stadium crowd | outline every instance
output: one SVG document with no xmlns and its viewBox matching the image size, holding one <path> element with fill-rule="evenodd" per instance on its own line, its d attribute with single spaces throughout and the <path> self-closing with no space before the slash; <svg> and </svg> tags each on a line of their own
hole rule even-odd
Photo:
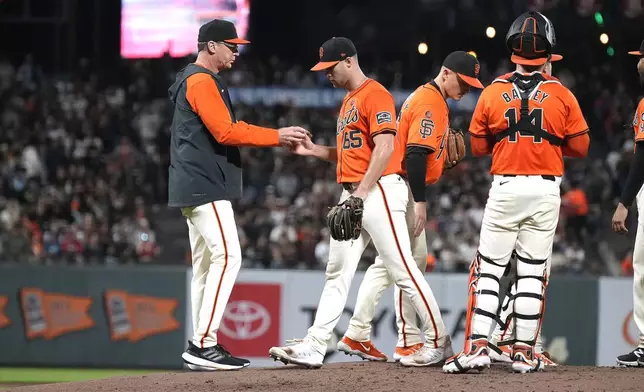
<svg viewBox="0 0 644 392">
<path fill-rule="evenodd" d="M 114 76 L 90 71 L 90 65 L 82 61 L 73 77 L 54 77 L 45 74 L 29 56 L 20 64 L 0 63 L 0 261 L 43 263 L 108 263 L 185 262 L 181 260 L 163 261 L 165 243 L 160 244 L 157 237 L 165 229 L 154 220 L 155 214 L 166 207 L 170 110 L 166 90 L 176 71 L 185 61 L 129 61 Z M 556 64 L 554 74 L 576 93 L 591 130 L 591 158 L 568 162 L 565 180 L 562 187 L 562 212 L 553 255 L 553 271 L 577 273 L 608 274 L 606 265 L 594 255 L 597 245 L 610 228 L 610 215 L 626 177 L 633 148 L 631 124 L 636 96 L 628 90 L 620 74 L 611 72 L 608 64 L 572 71 Z M 236 204 L 238 224 L 246 267 L 324 269 L 328 252 L 328 234 L 324 219 L 329 206 L 336 203 L 340 188 L 335 182 L 335 167 L 328 163 L 291 155 L 284 148 L 262 149 L 243 148 L 245 197 Z M 479 230 L 490 180 L 488 159 L 468 159 L 445 174 L 440 183 L 430 188 L 427 236 L 430 253 L 428 269 L 440 271 L 465 271 L 476 250 Z M 310 129 L 319 144 L 334 145 L 337 108 L 301 108 L 295 104 L 271 106 L 236 104 L 237 118 L 261 125 L 279 127 L 296 123 Z M 266 63 L 256 59 L 240 61 L 224 77 L 231 87 L 250 86 L 329 87 L 322 76 L 310 73 L 306 68 L 270 58 Z M 401 69 L 395 65 L 369 74 L 391 89 L 412 89 L 438 72 L 438 63 L 420 80 L 404 82 Z M 495 76 L 511 71 L 509 61 L 489 64 L 482 60 L 481 74 L 487 85 Z M 452 126 L 467 129 L 468 113 L 453 113 Z M 363 269 L 374 259 L 375 251 L 370 247 L 363 257 Z M 628 249 L 614 249 L 617 259 L 627 257 Z M 177 210 L 176 225 L 185 225 Z"/>
</svg>

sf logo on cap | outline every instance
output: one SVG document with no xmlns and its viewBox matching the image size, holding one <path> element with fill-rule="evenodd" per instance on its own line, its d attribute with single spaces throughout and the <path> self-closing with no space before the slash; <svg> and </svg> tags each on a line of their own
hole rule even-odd
<svg viewBox="0 0 644 392">
<path fill-rule="evenodd" d="M 478 77 L 480 70 L 480 66 L 479 64 L 475 64 L 474 71 L 476 77 Z"/>
<path fill-rule="evenodd" d="M 324 51 L 322 47 L 320 47 L 319 51 L 319 55 L 320 59 L 322 59 Z"/>
</svg>

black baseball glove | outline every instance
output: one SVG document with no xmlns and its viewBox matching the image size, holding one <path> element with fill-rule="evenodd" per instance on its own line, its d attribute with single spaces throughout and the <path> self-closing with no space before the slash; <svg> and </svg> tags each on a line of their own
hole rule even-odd
<svg viewBox="0 0 644 392">
<path fill-rule="evenodd" d="M 327 216 L 327 224 L 330 230 L 330 234 L 332 238 L 338 241 L 345 241 L 358 239 L 360 235 L 362 227 L 362 220 L 364 203 L 361 198 L 351 196 L 343 202 L 333 207 Z"/>
</svg>

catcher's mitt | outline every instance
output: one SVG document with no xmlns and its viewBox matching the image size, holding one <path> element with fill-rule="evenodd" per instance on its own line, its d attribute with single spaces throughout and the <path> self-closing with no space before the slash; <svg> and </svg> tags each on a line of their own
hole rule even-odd
<svg viewBox="0 0 644 392">
<path fill-rule="evenodd" d="M 447 138 L 446 155 L 444 163 L 444 169 L 450 169 L 457 165 L 465 156 L 466 152 L 465 145 L 464 135 L 462 131 L 449 128 Z"/>
<path fill-rule="evenodd" d="M 330 230 L 330 234 L 332 238 L 338 241 L 357 240 L 360 235 L 362 227 L 362 221 L 364 201 L 360 198 L 351 196 L 343 202 L 333 207 L 327 216 L 327 224 Z"/>
</svg>

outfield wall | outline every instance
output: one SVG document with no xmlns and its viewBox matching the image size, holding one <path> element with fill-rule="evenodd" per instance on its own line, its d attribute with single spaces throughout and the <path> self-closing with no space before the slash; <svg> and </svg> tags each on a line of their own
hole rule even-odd
<svg viewBox="0 0 644 392">
<path fill-rule="evenodd" d="M 5 267 L 0 267 L 0 365 L 182 368 L 180 356 L 192 331 L 188 302 L 191 274 L 190 269 L 149 266 L 109 268 L 97 267 Z M 637 337 L 636 328 L 629 314 L 632 306 L 632 281 L 627 278 L 588 279 L 554 276 L 549 286 L 543 332 L 546 348 L 559 362 L 577 365 L 613 365 L 615 356 L 629 350 Z M 268 347 L 282 344 L 286 339 L 302 338 L 313 321 L 325 275 L 317 271 L 243 270 L 240 275 L 224 317 L 220 332 L 220 341 L 235 354 L 250 358 L 256 367 L 273 364 L 267 356 Z M 456 350 L 463 345 L 467 276 L 463 274 L 427 274 L 426 277 L 436 296 Z M 389 287 L 377 308 L 372 337 L 376 345 L 390 356 L 397 341 L 393 303 L 393 289 Z M 363 273 L 357 273 L 343 314 L 335 330 L 326 361 L 337 362 L 353 360 L 332 349 L 347 327 Z"/>
</svg>

